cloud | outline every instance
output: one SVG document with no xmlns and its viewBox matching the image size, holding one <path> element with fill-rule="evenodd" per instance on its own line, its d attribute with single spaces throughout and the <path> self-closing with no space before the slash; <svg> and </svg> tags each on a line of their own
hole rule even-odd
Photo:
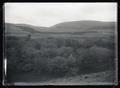
<svg viewBox="0 0 120 88">
<path fill-rule="evenodd" d="M 18 23 L 23 23 L 35 25 L 40 26 L 51 26 L 61 22 L 70 21 L 87 20 L 91 20 L 108 21 L 116 21 L 117 19 L 117 3 L 5 3 L 5 22 Z"/>
</svg>

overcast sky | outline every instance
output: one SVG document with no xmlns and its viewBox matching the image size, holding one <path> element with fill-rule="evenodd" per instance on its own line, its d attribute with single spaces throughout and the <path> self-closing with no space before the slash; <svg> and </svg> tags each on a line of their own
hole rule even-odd
<svg viewBox="0 0 120 88">
<path fill-rule="evenodd" d="M 20 23 L 31 24 L 37 26 L 44 26 L 48 27 L 56 24 L 62 22 L 72 21 L 89 20 L 106 21 L 116 21 L 117 19 L 117 3 L 5 3 L 5 22 L 14 23 Z"/>
</svg>

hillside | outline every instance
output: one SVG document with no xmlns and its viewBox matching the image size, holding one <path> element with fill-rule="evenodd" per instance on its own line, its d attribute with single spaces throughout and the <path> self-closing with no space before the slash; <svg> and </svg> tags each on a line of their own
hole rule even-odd
<svg viewBox="0 0 120 88">
<path fill-rule="evenodd" d="M 29 32 L 31 29 L 31 32 L 35 31 L 38 32 L 36 31 L 40 32 L 38 31 L 42 32 L 47 30 L 48 28 L 47 27 L 37 26 L 30 25 L 26 24 L 16 24 L 16 26 L 23 28 L 25 30 L 30 29 Z"/>
<path fill-rule="evenodd" d="M 60 23 L 50 27 L 44 27 L 34 26 L 26 24 L 16 24 L 6 23 L 5 26 L 5 32 L 8 33 L 32 33 L 47 32 L 84 32 L 88 31 L 86 32 L 91 31 L 111 31 L 109 32 L 114 31 L 115 27 L 115 22 L 109 22 L 93 21 L 72 21 L 70 22 L 66 22 Z"/>
<path fill-rule="evenodd" d="M 15 24 L 9 23 L 5 23 L 5 33 L 38 33 L 44 30 L 46 30 L 45 27 L 38 27 L 30 25 L 24 24 Z"/>
<path fill-rule="evenodd" d="M 87 31 L 91 31 L 106 30 L 113 30 L 115 27 L 115 22 L 108 22 L 94 21 L 71 21 L 73 22 L 68 22 L 60 23 L 55 25 L 50 28 L 49 32 L 76 32 Z"/>
</svg>

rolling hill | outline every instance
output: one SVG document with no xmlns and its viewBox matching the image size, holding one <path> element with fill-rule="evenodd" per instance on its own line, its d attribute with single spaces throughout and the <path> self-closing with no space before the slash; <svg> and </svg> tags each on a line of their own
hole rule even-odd
<svg viewBox="0 0 120 88">
<path fill-rule="evenodd" d="M 26 24 L 19 24 L 5 23 L 5 33 L 32 33 L 47 32 L 79 32 L 94 31 L 114 31 L 115 27 L 115 22 L 110 22 L 94 21 L 72 21 L 70 22 L 65 22 L 54 25 L 50 27 L 44 27 L 34 26 Z"/>
<path fill-rule="evenodd" d="M 47 31 L 48 28 L 47 27 L 37 26 L 30 25 L 26 24 L 16 24 L 16 26 L 24 29 L 24 31 L 27 31 L 36 32 L 34 31 L 39 32 Z"/>
<path fill-rule="evenodd" d="M 55 25 L 50 28 L 51 30 L 48 31 L 51 32 L 76 32 L 87 31 L 91 31 L 95 30 L 93 31 L 100 30 L 113 30 L 115 27 L 115 22 L 108 22 L 94 21 L 73 21 L 71 22 L 66 22 L 58 24 Z"/>
<path fill-rule="evenodd" d="M 44 27 L 39 27 L 25 24 L 15 24 L 9 23 L 5 23 L 5 33 L 38 33 L 46 30 L 48 28 Z"/>
</svg>

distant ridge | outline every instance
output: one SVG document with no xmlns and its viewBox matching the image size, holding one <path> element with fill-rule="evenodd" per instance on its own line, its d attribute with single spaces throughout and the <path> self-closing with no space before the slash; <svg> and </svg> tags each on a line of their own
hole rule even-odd
<svg viewBox="0 0 120 88">
<path fill-rule="evenodd" d="M 76 32 L 91 31 L 106 30 L 111 31 L 115 29 L 115 22 L 111 22 L 95 21 L 91 21 L 87 20 L 89 21 L 79 21 L 63 22 L 50 27 L 42 27 L 36 26 L 25 24 L 19 24 L 5 23 L 5 32 L 8 33 L 32 33 L 47 32 Z"/>
<path fill-rule="evenodd" d="M 15 24 L 9 23 L 5 23 L 5 33 L 37 33 L 47 30 L 47 27 L 39 27 L 26 24 Z"/>
<path fill-rule="evenodd" d="M 71 22 L 65 22 L 57 24 L 51 27 L 51 31 L 50 29 L 49 32 L 79 32 L 89 30 L 102 30 L 100 29 L 105 30 L 114 29 L 115 27 L 115 22 L 109 22 L 95 21 L 73 21 Z"/>
</svg>

